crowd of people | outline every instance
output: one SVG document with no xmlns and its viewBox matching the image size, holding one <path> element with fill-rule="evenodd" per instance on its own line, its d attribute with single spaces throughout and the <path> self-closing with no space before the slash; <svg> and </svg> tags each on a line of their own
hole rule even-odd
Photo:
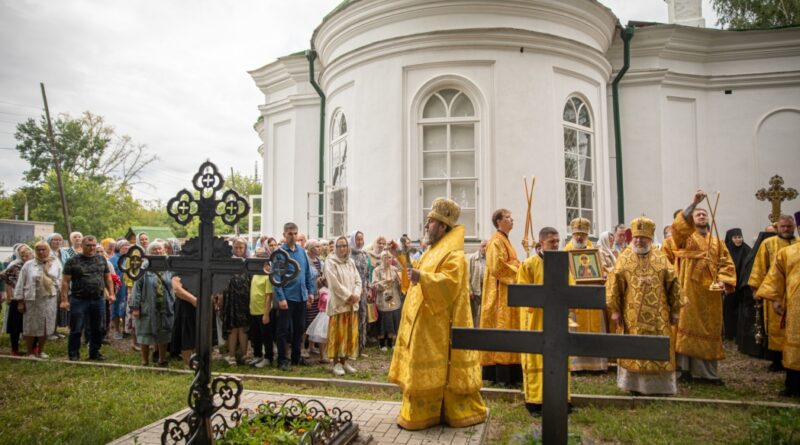
<svg viewBox="0 0 800 445">
<path fill-rule="evenodd" d="M 543 226 L 530 256 L 521 260 L 508 237 L 515 224 L 510 210 L 498 209 L 491 218 L 496 232 L 467 256 L 464 252 L 464 229 L 457 222 L 460 210 L 453 200 L 435 200 L 418 247 L 405 234 L 397 240 L 378 235 L 369 246 L 360 230 L 328 240 L 308 239 L 293 222 L 285 224 L 280 238 L 264 236 L 252 243 L 238 237 L 229 238 L 230 256 L 266 258 L 280 248 L 299 264 L 297 279 L 274 289 L 266 275 L 241 273 L 232 277 L 224 291 L 212 296 L 215 318 L 213 337 L 228 365 L 275 366 L 282 370 L 316 363 L 327 364 L 336 377 L 357 372 L 356 360 L 364 356 L 368 341 L 393 354 L 388 378 L 403 389 L 403 404 L 398 422 L 404 429 L 423 429 L 443 421 L 454 427 L 483 422 L 487 413 L 479 392 L 484 380 L 507 386 L 522 385 L 527 408 L 534 416 L 542 410 L 542 356 L 534 354 L 455 350 L 450 347 L 450 327 L 542 330 L 542 309 L 509 307 L 509 284 L 543 284 L 544 252 L 562 249 L 571 253 L 570 285 L 605 284 L 606 310 L 575 309 L 566 322 L 576 332 L 671 336 L 669 361 L 571 357 L 571 372 L 605 372 L 615 363 L 619 388 L 637 394 L 675 395 L 678 379 L 722 385 L 717 364 L 724 359 L 723 338 L 735 340 L 741 352 L 770 361 L 770 371 L 786 371 L 785 396 L 800 396 L 800 315 L 800 238 L 795 237 L 796 220 L 785 214 L 758 236 L 752 249 L 739 228 L 728 229 L 724 241 L 715 235 L 708 211 L 700 206 L 707 195 L 701 191 L 664 226 L 662 243 L 656 241 L 656 223 L 644 215 L 600 233 L 595 242 L 591 241 L 592 221 L 579 217 L 571 221 L 566 245 L 557 229 Z M 171 272 L 148 271 L 134 284 L 120 270 L 120 259 L 134 243 L 151 255 L 181 255 L 181 244 L 175 240 L 150 240 L 144 232 L 131 239 L 98 239 L 74 231 L 66 248 L 57 232 L 32 247 L 19 243 L 8 263 L 0 265 L 3 295 L 8 304 L 4 322 L 14 355 L 21 355 L 20 335 L 27 355 L 46 359 L 45 342 L 61 335 L 56 328 L 69 326 L 68 358 L 78 361 L 82 342 L 87 342 L 89 360 L 105 360 L 100 351 L 104 341 L 130 339 L 132 348 L 141 351 L 142 365 L 166 366 L 171 355 L 188 362 L 195 345 L 197 297 Z"/>
</svg>

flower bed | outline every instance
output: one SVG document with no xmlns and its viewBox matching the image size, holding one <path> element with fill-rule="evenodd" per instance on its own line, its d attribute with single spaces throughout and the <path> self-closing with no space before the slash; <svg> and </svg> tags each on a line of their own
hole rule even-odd
<svg viewBox="0 0 800 445">
<path fill-rule="evenodd" d="M 340 445 L 347 444 L 355 438 L 358 432 L 358 426 L 352 422 L 352 414 L 335 407 L 328 411 L 322 403 L 316 400 L 309 400 L 305 402 L 295 398 L 290 398 L 281 403 L 268 401 L 259 405 L 254 412 L 247 409 L 234 412 L 231 418 L 236 425 L 226 431 L 223 437 L 215 442 L 220 445 L 315 445 L 319 444 L 332 445 Z"/>
</svg>

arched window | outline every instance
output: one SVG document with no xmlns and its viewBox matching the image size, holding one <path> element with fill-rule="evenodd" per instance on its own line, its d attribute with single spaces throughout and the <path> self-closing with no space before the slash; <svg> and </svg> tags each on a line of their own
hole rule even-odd
<svg viewBox="0 0 800 445">
<path fill-rule="evenodd" d="M 328 236 L 332 237 L 346 234 L 347 226 L 347 179 L 346 170 L 348 150 L 347 139 L 348 130 L 346 116 L 342 111 L 338 110 L 333 114 L 330 138 L 330 159 L 329 166 L 327 215 L 328 219 Z"/>
<path fill-rule="evenodd" d="M 566 217 L 567 224 L 575 218 L 581 216 L 592 221 L 593 233 L 595 225 L 594 211 L 595 207 L 595 193 L 593 151 L 593 136 L 591 112 L 586 103 L 578 97 L 570 97 L 567 101 L 563 111 L 564 155 L 565 165 Z"/>
<path fill-rule="evenodd" d="M 438 197 L 447 197 L 457 202 L 462 207 L 459 222 L 465 226 L 465 237 L 472 238 L 477 236 L 477 216 L 478 191 L 477 168 L 477 129 L 479 122 L 473 103 L 465 93 L 453 88 L 446 88 L 433 93 L 427 100 L 423 101 L 418 123 L 422 149 L 421 160 L 420 182 L 422 202 L 422 221 L 425 221 L 433 200 Z"/>
</svg>

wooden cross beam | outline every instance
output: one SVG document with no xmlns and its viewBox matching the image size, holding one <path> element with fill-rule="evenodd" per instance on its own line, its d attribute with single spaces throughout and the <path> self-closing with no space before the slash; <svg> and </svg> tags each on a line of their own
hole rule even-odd
<svg viewBox="0 0 800 445">
<path fill-rule="evenodd" d="M 774 175 L 769 181 L 770 187 L 758 190 L 755 195 L 758 200 L 771 202 L 772 210 L 769 216 L 770 222 L 774 224 L 778 219 L 781 213 L 781 202 L 795 199 L 798 195 L 797 189 L 791 188 L 783 188 L 784 181 L 782 177 L 778 175 Z"/>
<path fill-rule="evenodd" d="M 568 256 L 567 252 L 545 251 L 544 256 L 544 285 L 509 285 L 508 306 L 517 307 L 539 307 L 543 309 L 543 328 L 541 332 L 493 329 L 452 328 L 452 348 L 461 349 L 542 354 L 544 363 L 543 378 L 542 438 L 545 445 L 567 444 L 568 424 L 567 379 L 569 356 L 602 357 L 669 361 L 669 338 L 658 336 L 642 336 L 607 334 L 569 333 L 568 325 L 569 310 L 574 308 L 589 309 L 605 309 L 605 288 L 601 286 L 569 286 L 568 281 Z"/>
</svg>

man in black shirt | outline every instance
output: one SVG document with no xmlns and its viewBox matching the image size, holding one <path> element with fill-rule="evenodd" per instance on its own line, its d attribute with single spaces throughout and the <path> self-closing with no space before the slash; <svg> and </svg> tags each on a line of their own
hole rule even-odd
<svg viewBox="0 0 800 445">
<path fill-rule="evenodd" d="M 83 237 L 81 244 L 81 251 L 67 261 L 64 267 L 61 288 L 61 309 L 70 310 L 70 332 L 68 340 L 68 352 L 70 360 L 78 360 L 80 353 L 80 342 L 85 323 L 88 321 L 90 330 L 89 349 L 89 359 L 94 360 L 102 360 L 106 359 L 100 354 L 101 343 L 103 332 L 103 318 L 105 311 L 104 296 L 112 303 L 115 299 L 111 274 L 107 261 L 101 256 L 96 255 L 97 239 L 91 235 Z"/>
</svg>

